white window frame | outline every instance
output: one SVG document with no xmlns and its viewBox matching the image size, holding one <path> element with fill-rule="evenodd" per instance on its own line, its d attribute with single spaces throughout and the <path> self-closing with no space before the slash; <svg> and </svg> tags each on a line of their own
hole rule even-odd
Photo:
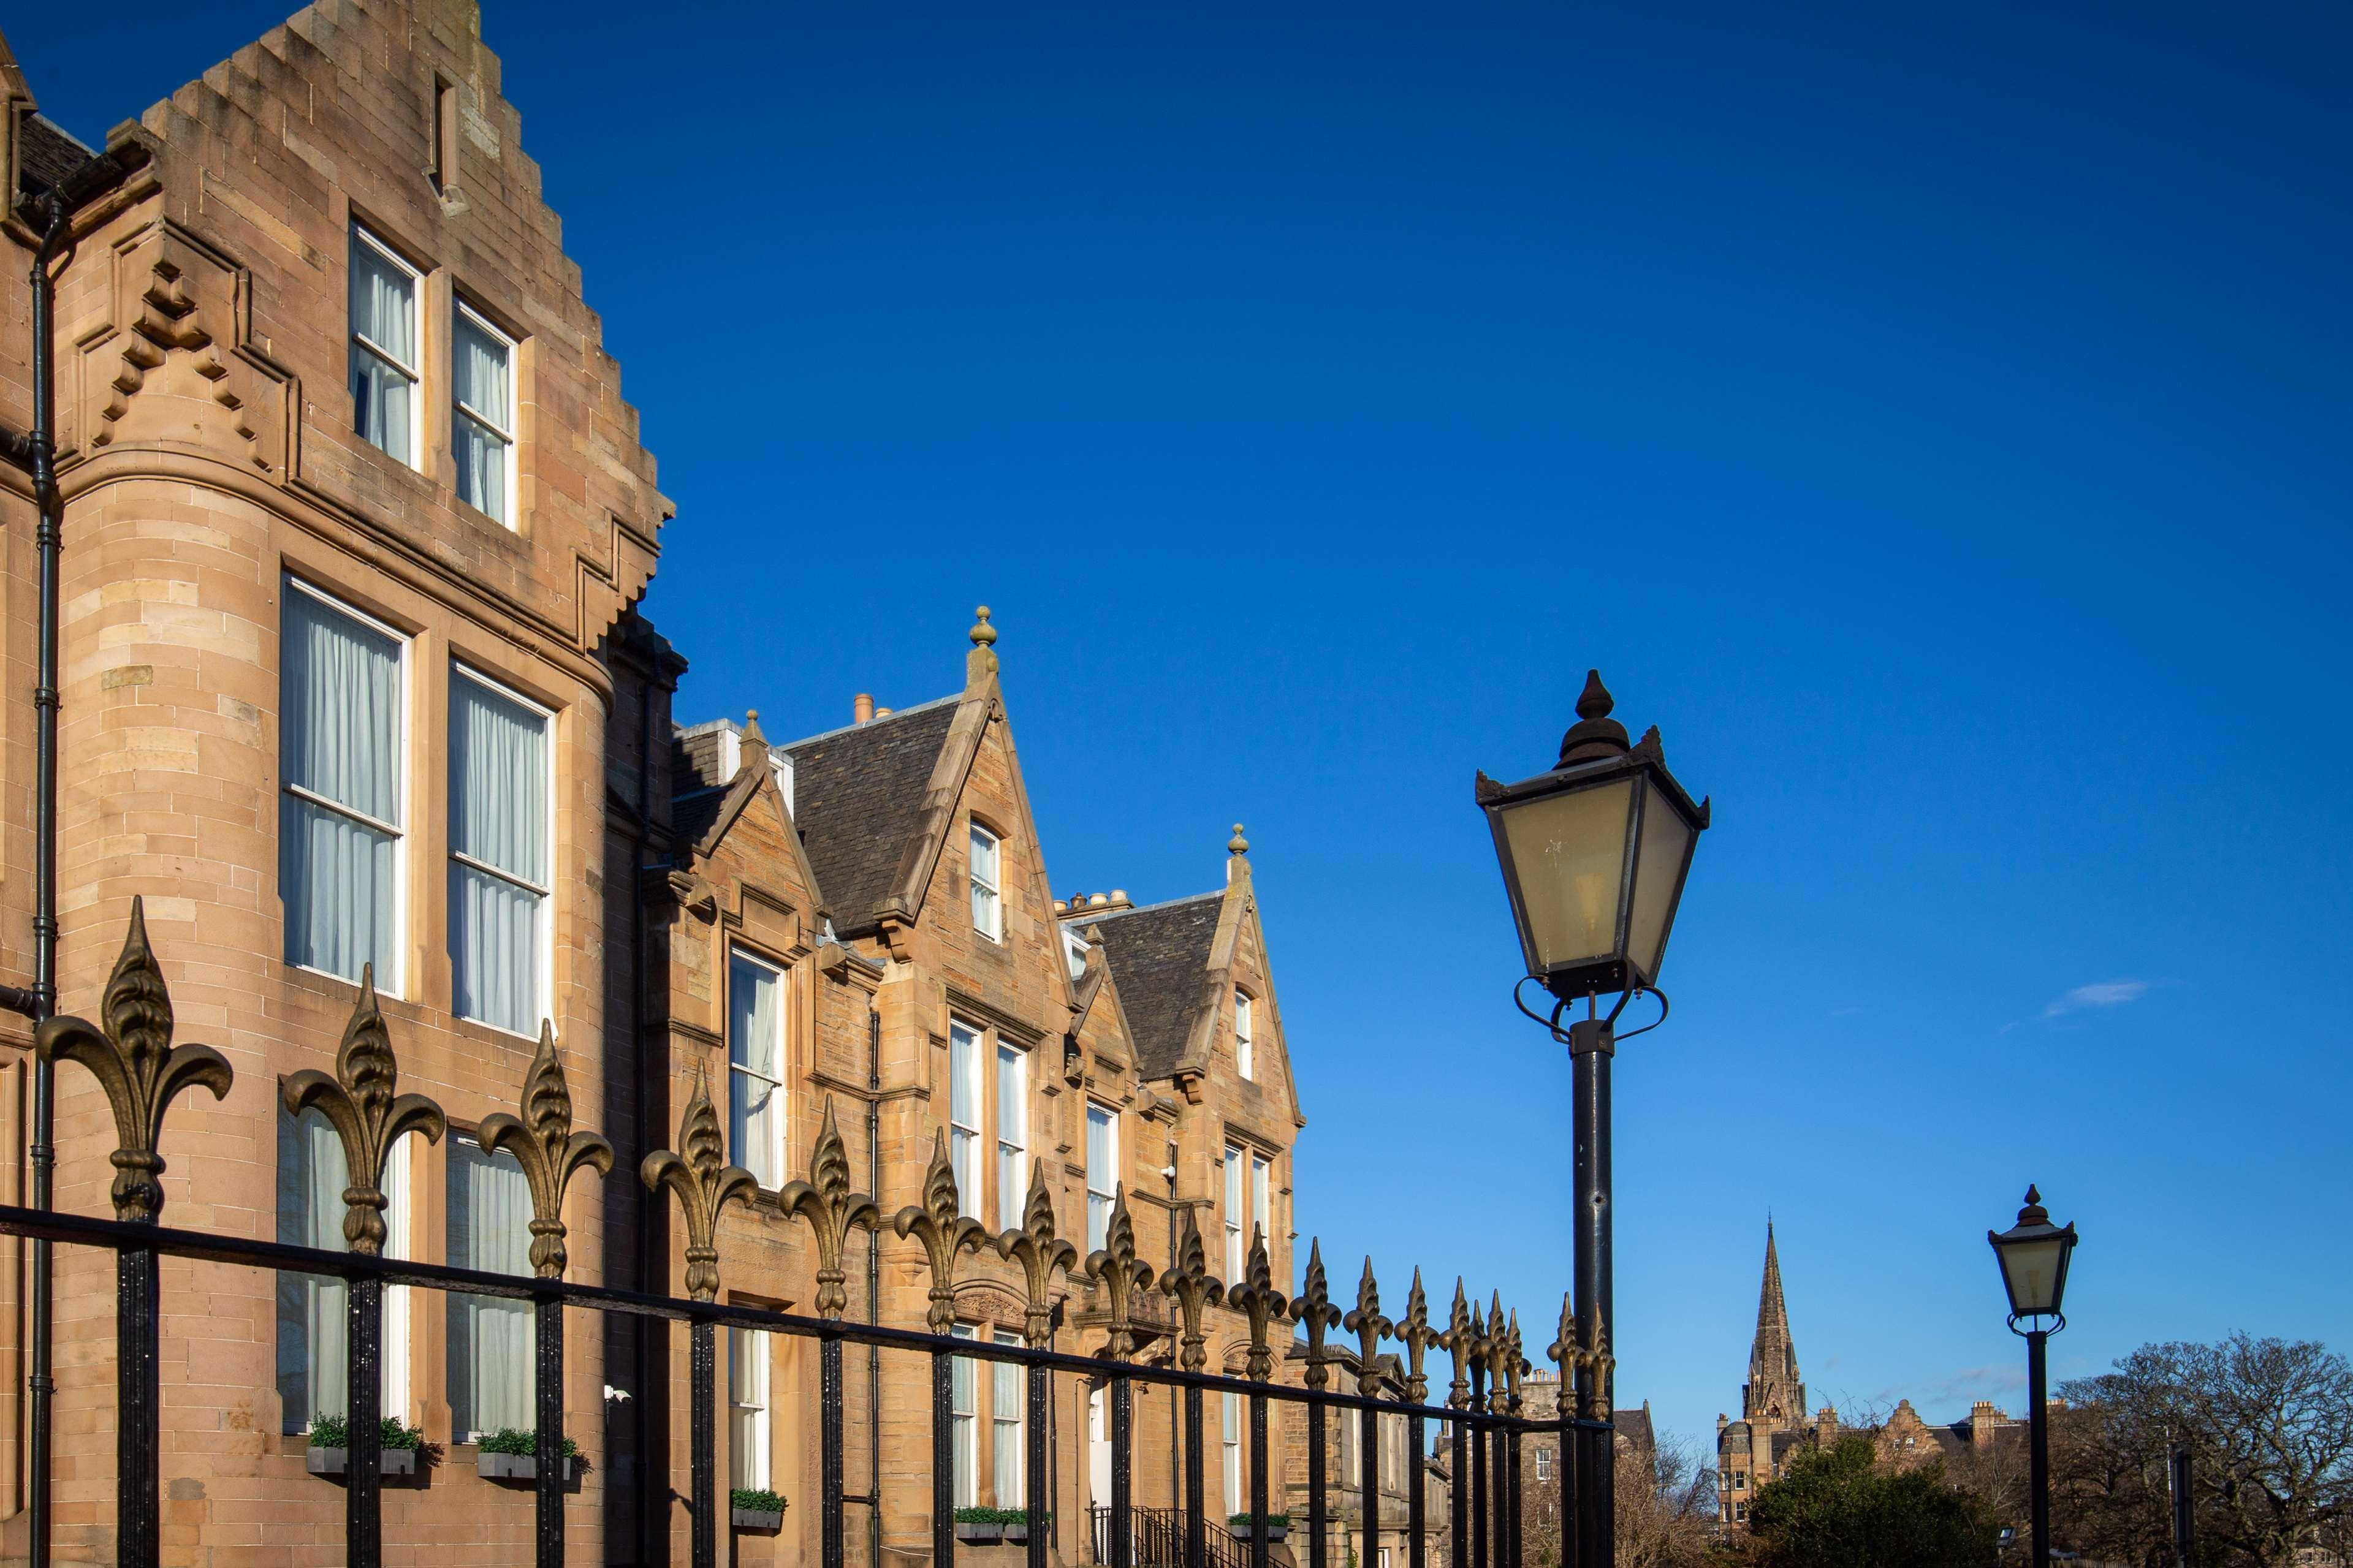
<svg viewBox="0 0 2353 1568">
<path fill-rule="evenodd" d="M 1540 1483 L 1551 1480 L 1553 1455 L 1549 1447 L 1538 1446 L 1535 1451 L 1536 1479 Z"/>
<path fill-rule="evenodd" d="M 1254 1151 L 1250 1154 L 1249 1194 L 1251 1208 L 1251 1221 L 1258 1233 L 1265 1238 L 1271 1258 L 1273 1251 L 1271 1221 L 1271 1162 L 1266 1155 Z"/>
<path fill-rule="evenodd" d="M 1252 998 L 1238 988 L 1234 994 L 1234 1034 L 1237 1066 L 1240 1077 L 1246 1080 L 1254 1080 L 1254 1011 Z"/>
<path fill-rule="evenodd" d="M 414 805 L 413 687 L 413 637 L 296 575 L 287 574 L 281 579 L 284 593 L 297 593 L 395 641 L 399 650 L 399 707 L 401 721 L 398 741 L 399 797 L 404 818 Z M 390 973 L 377 973 L 373 976 L 379 996 L 405 998 L 405 963 L 409 926 L 408 845 L 405 825 L 383 822 L 286 781 L 281 750 L 280 771 L 282 793 L 395 837 L 393 928 L 397 937 L 390 954 Z M 342 976 L 299 963 L 292 967 L 356 984 L 359 976 Z M 281 596 L 280 625 L 282 670 L 283 601 Z M 279 739 L 283 745 L 282 714 Z"/>
<path fill-rule="evenodd" d="M 1027 1509 L 1027 1427 L 1026 1370 L 1019 1363 L 990 1362 L 992 1386 L 991 1420 L 992 1453 L 992 1491 L 996 1493 L 995 1506 L 1000 1509 Z M 1014 1388 L 1016 1416 L 1008 1419 L 997 1415 L 997 1404 L 1008 1384 Z M 991 1342 L 999 1346 L 1014 1346 L 1022 1343 L 1020 1334 L 1000 1330 L 993 1333 Z M 1007 1497 L 995 1482 L 1009 1464 L 1013 1496 Z M 1009 1439 L 1011 1448 L 1009 1458 L 1005 1448 Z"/>
<path fill-rule="evenodd" d="M 409 423 L 410 450 L 405 458 L 396 453 L 385 454 L 422 473 L 425 402 L 421 352 L 427 342 L 423 328 L 425 294 L 424 273 L 356 220 L 349 225 L 353 244 L 364 244 L 407 277 L 412 285 L 412 336 L 421 353 L 417 365 L 405 363 L 387 350 L 361 333 L 350 316 L 349 290 L 346 294 L 347 349 L 353 343 L 408 378 L 412 390 Z M 384 450 L 362 436 L 363 442 L 374 449 Z M 347 366 L 346 387 L 349 391 L 349 371 Z"/>
<path fill-rule="evenodd" d="M 786 1045 L 789 1034 L 787 1023 L 790 1000 L 786 970 L 744 947 L 732 944 L 729 950 L 729 1037 L 727 1041 L 731 1099 L 734 1074 L 769 1085 L 778 1097 L 776 1112 L 771 1119 L 770 1149 L 766 1151 L 775 1182 L 761 1184 L 768 1190 L 780 1190 L 788 1178 L 788 1104 L 783 1096 L 785 1079 L 770 1079 L 736 1060 L 732 990 L 733 963 L 739 960 L 768 973 L 776 981 L 778 1001 L 774 1058 L 780 1072 L 787 1071 Z M 730 1149 L 731 1157 L 742 1164 L 742 1152 Z"/>
<path fill-rule="evenodd" d="M 768 1489 L 772 1486 L 774 1442 L 773 1347 L 766 1331 L 731 1327 L 728 1331 L 731 1363 L 729 1368 L 730 1454 L 733 1485 L 752 1489 Z M 739 1424 L 731 1418 L 738 1413 L 747 1413 L 754 1441 L 746 1446 L 734 1439 Z M 741 1396 L 737 1370 L 748 1363 L 756 1385 L 747 1397 Z"/>
<path fill-rule="evenodd" d="M 451 369 L 449 399 L 453 418 L 469 418 L 504 442 L 504 494 L 507 516 L 484 512 L 511 531 L 520 531 L 515 515 L 519 510 L 518 482 L 519 416 L 521 403 L 519 342 L 459 296 L 453 296 L 458 316 L 475 326 L 505 348 L 509 401 L 517 417 L 514 429 L 505 429 L 457 396 L 456 357 L 459 341 L 454 330 L 450 335 Z"/>
<path fill-rule="evenodd" d="M 1223 1194 L 1222 1214 L 1226 1242 L 1225 1261 L 1228 1284 L 1239 1281 L 1244 1263 L 1246 1244 L 1243 1234 L 1244 1176 L 1243 1172 L 1244 1152 L 1239 1144 L 1228 1143 L 1224 1151 Z"/>
<path fill-rule="evenodd" d="M 1110 1215 L 1118 1197 L 1120 1164 L 1120 1115 L 1114 1108 L 1092 1100 L 1086 1103 L 1088 1151 L 1091 1157 L 1093 1145 L 1092 1123 L 1099 1115 L 1107 1126 L 1105 1142 L 1107 1168 L 1098 1171 L 1090 1156 L 1085 1177 L 1089 1204 L 1087 1247 L 1090 1252 L 1105 1247 Z M 1099 1225 L 1094 1213 L 1097 1199 L 1101 1200 L 1102 1219 Z"/>
<path fill-rule="evenodd" d="M 1087 955 L 1091 945 L 1080 933 L 1066 927 L 1063 931 L 1067 962 L 1071 976 L 1074 981 L 1083 973 Z"/>
<path fill-rule="evenodd" d="M 977 822 L 969 823 L 967 858 L 975 931 L 990 942 L 1003 941 L 1003 838 Z M 985 843 L 992 867 L 991 875 L 984 877 L 980 868 L 981 857 L 979 853 Z M 982 921 L 982 895 L 986 894 L 987 921 Z"/>
<path fill-rule="evenodd" d="M 553 879 L 557 869 L 558 735 L 555 711 L 462 659 L 452 657 L 448 666 L 451 681 L 466 678 L 546 720 L 547 830 L 543 857 Z M 448 849 L 449 859 L 537 894 L 543 900 L 538 931 L 538 992 L 543 1017 L 554 1017 L 553 972 L 554 933 L 556 913 L 554 902 L 554 882 L 543 888 L 453 848 Z M 469 1015 L 454 1014 L 455 997 L 450 997 L 454 1016 L 501 1034 L 514 1036 L 516 1032 Z M 535 1032 L 516 1037 L 535 1041 Z M 446 779 L 444 810 L 448 807 Z"/>
<path fill-rule="evenodd" d="M 1221 1457 L 1226 1510 L 1229 1516 L 1245 1510 L 1248 1505 L 1243 1497 L 1241 1465 L 1241 1415 L 1240 1395 L 1229 1390 L 1221 1394 Z"/>
<path fill-rule="evenodd" d="M 955 1357 L 967 1374 L 963 1381 L 971 1403 L 958 1406 L 953 1403 L 955 1380 L 952 1375 L 951 1429 L 954 1473 L 951 1486 L 956 1508 L 977 1506 L 977 1442 L 978 1362 L 973 1357 Z M 951 1325 L 952 1337 L 976 1341 L 978 1331 L 974 1325 L 959 1322 Z"/>
<path fill-rule="evenodd" d="M 980 1060 L 987 1036 L 979 1027 L 953 1018 L 949 1025 L 948 1068 L 950 1079 L 947 1110 L 952 1164 L 957 1184 L 959 1214 L 976 1217 L 984 1212 L 984 1191 L 979 1155 L 982 1146 L 982 1124 L 986 1119 L 983 1082 L 980 1077 Z M 955 1121 L 955 1079 L 963 1073 L 973 1120 L 969 1124 Z M 958 1059 L 960 1044 L 965 1047 L 961 1067 Z"/>
<path fill-rule="evenodd" d="M 1024 1174 L 1029 1152 L 1029 1052 L 999 1041 L 996 1052 L 997 1069 L 992 1086 L 997 1092 L 997 1209 L 999 1228 L 1013 1229 L 1021 1226 L 1028 1185 Z M 1013 1104 L 1005 1104 L 1005 1091 L 1008 1068 L 1013 1080 Z"/>
</svg>

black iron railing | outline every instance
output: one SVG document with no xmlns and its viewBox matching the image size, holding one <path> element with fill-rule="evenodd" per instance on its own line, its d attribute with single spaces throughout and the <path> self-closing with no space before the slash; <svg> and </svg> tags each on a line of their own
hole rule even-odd
<svg viewBox="0 0 2353 1568">
<path fill-rule="evenodd" d="M 1451 1563 L 1461 1568 L 1521 1568 L 1516 1436 L 1560 1433 L 1569 1452 L 1611 1456 L 1607 1420 L 1521 1418 L 1519 1329 L 1495 1302 L 1482 1323 L 1459 1286 L 1447 1330 L 1431 1329 L 1418 1271 L 1403 1321 L 1383 1318 L 1369 1262 L 1345 1319 L 1332 1305 L 1318 1247 L 1295 1301 L 1272 1289 L 1263 1237 L 1255 1237 L 1245 1278 L 1229 1287 L 1207 1274 L 1202 1239 L 1187 1209 L 1175 1267 L 1158 1274 L 1138 1258 L 1124 1194 L 1115 1199 L 1104 1247 L 1084 1259 L 1058 1237 L 1040 1164 L 1019 1226 L 992 1237 L 959 1210 L 950 1162 L 937 1150 L 919 1201 L 887 1223 L 923 1243 L 933 1268 L 932 1308 L 924 1331 L 847 1321 L 843 1247 L 849 1231 L 885 1224 L 872 1199 L 849 1190 L 848 1158 L 828 1109 L 807 1178 L 783 1190 L 783 1208 L 809 1226 L 816 1247 L 815 1317 L 719 1302 L 718 1217 L 754 1185 L 748 1173 L 724 1163 L 721 1125 L 700 1078 L 681 1125 L 678 1149 L 648 1156 L 640 1178 L 678 1198 L 685 1223 L 686 1299 L 565 1279 L 563 1187 L 582 1170 L 607 1171 L 612 1152 L 594 1133 L 574 1131 L 560 1065 L 545 1039 L 523 1089 L 524 1119 L 486 1118 L 481 1142 L 517 1154 L 533 1189 L 533 1277 L 493 1273 L 383 1257 L 384 1155 L 404 1131 L 439 1136 L 441 1112 L 420 1096 L 399 1095 L 389 1034 L 365 984 L 332 1076 L 298 1073 L 284 1087 L 289 1108 L 316 1107 L 336 1126 L 349 1159 L 345 1252 L 164 1227 L 159 1132 L 174 1098 L 192 1086 L 227 1093 L 229 1064 L 208 1047 L 173 1044 L 170 1002 L 135 903 L 131 931 L 94 1023 L 64 1016 L 41 1025 L 36 1045 L 44 1058 L 79 1063 L 100 1079 L 117 1117 L 113 1220 L 0 1205 L 0 1232 L 50 1245 L 111 1250 L 117 1258 L 117 1560 L 126 1568 L 155 1568 L 159 1546 L 160 1258 L 341 1279 L 347 1282 L 347 1564 L 373 1568 L 381 1563 L 379 1371 L 384 1290 L 396 1285 L 534 1304 L 537 1568 L 564 1564 L 564 1312 L 572 1309 L 686 1323 L 691 1330 L 691 1557 L 693 1568 L 717 1568 L 720 1499 L 716 1479 L 716 1330 L 724 1326 L 814 1339 L 820 1344 L 820 1568 L 843 1568 L 844 1343 L 930 1357 L 933 1394 L 934 1568 L 955 1564 L 953 1365 L 958 1357 L 1023 1367 L 1027 1396 L 1027 1513 L 1039 1522 L 1052 1513 L 1047 1446 L 1049 1378 L 1057 1372 L 1108 1384 L 1110 1495 L 1085 1542 L 1108 1568 L 1269 1568 L 1267 1531 L 1240 1537 L 1205 1516 L 1202 1397 L 1211 1392 L 1248 1401 L 1250 1511 L 1266 1518 L 1269 1402 L 1304 1404 L 1309 1443 L 1306 1568 L 1328 1568 L 1326 1413 L 1361 1421 L 1362 1496 L 1377 1500 L 1379 1418 L 1403 1416 L 1413 1455 L 1404 1568 L 1427 1568 L 1419 1461 L 1427 1422 L 1440 1422 L 1452 1446 Z M 985 1244 L 1021 1268 L 1028 1289 L 1025 1342 L 1015 1346 L 952 1336 L 955 1259 Z M 1160 1510 L 1133 1506 L 1133 1395 L 1138 1381 L 1184 1391 L 1184 1504 Z M 1050 1349 L 1054 1276 L 1084 1272 L 1107 1299 L 1109 1331 L 1103 1352 L 1082 1357 Z M 1208 1374 L 1203 1310 L 1222 1301 L 1250 1321 L 1248 1376 Z M 1135 1361 L 1134 1292 L 1159 1289 L 1176 1307 L 1176 1365 Z M 1324 1334 L 1341 1322 L 1359 1339 L 1356 1394 L 1333 1391 Z M 1292 1322 L 1306 1331 L 1305 1387 L 1273 1383 L 1277 1326 L 1288 1349 Z M 1562 1568 L 1607 1568 L 1606 1557 L 1580 1560 L 1572 1519 L 1578 1470 L 1564 1466 Z M 1426 1404 L 1425 1354 L 1447 1349 L 1456 1373 L 1446 1405 Z M 1567 1306 L 1553 1359 L 1573 1368 L 1582 1355 Z M 1385 1337 L 1405 1348 L 1406 1376 L 1381 1372 L 1376 1348 Z M 1028 1568 L 1047 1568 L 1049 1530 L 1028 1532 Z"/>
</svg>

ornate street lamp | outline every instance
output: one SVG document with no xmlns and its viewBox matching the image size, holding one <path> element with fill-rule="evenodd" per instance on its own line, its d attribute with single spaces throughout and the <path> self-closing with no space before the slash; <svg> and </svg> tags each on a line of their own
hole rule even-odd
<svg viewBox="0 0 2353 1568">
<path fill-rule="evenodd" d="M 1614 1443 L 1610 1410 L 1614 1358 L 1609 1099 L 1615 1022 L 1633 996 L 1648 992 L 1660 1001 L 1660 1017 L 1627 1037 L 1663 1022 L 1667 1002 L 1656 984 L 1698 835 L 1710 822 L 1708 803 L 1695 803 L 1667 769 L 1656 728 L 1631 745 L 1597 671 L 1590 671 L 1555 768 L 1510 785 L 1477 774 L 1475 796 L 1489 820 L 1525 962 L 1526 979 L 1542 984 L 1556 998 L 1548 1018 L 1522 1008 L 1567 1047 L 1572 1059 L 1575 1188 L 1576 1414 L 1563 1408 L 1565 1458 L 1573 1456 L 1574 1516 L 1564 1560 L 1586 1565 L 1609 1564 L 1614 1554 Z M 1588 1016 L 1562 1028 L 1562 1016 L 1581 998 Z M 1598 1006 L 1603 993 L 1619 996 L 1605 1017 Z"/>
<path fill-rule="evenodd" d="M 2048 1335 L 2065 1328 L 2062 1309 L 2070 1260 L 2077 1237 L 2073 1224 L 2055 1227 L 2042 1205 L 2038 1189 L 2031 1184 L 2016 1224 L 2007 1232 L 1988 1231 L 1988 1240 L 1997 1254 L 2010 1303 L 2009 1326 L 2027 1340 L 2029 1352 L 2031 1541 L 2032 1568 L 2046 1568 L 2050 1554 L 2046 1348 Z"/>
</svg>

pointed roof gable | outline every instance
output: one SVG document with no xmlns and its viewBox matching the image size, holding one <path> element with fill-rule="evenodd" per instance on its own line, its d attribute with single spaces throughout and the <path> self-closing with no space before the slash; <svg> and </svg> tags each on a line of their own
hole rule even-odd
<svg viewBox="0 0 2353 1568">
<path fill-rule="evenodd" d="M 723 786 L 697 786 L 678 796 L 673 804 L 672 826 L 678 841 L 697 860 L 709 859 L 749 807 L 765 791 L 784 824 L 786 840 L 791 847 L 797 872 L 819 914 L 829 914 L 824 886 L 801 840 L 791 806 L 787 804 L 768 760 L 769 749 L 758 728 L 756 709 L 744 732 L 735 775 Z M 681 769 L 679 777 L 691 781 L 698 775 Z"/>
<path fill-rule="evenodd" d="M 1120 994 L 1134 1038 L 1139 1076 L 1147 1079 L 1169 1078 L 1187 1064 L 1195 1023 L 1204 1016 L 1205 999 L 1213 1009 L 1216 991 L 1205 988 L 1224 904 L 1224 894 L 1212 892 L 1094 917 L 1111 966 L 1116 971 Z"/>
<path fill-rule="evenodd" d="M 783 746 L 794 765 L 797 816 L 806 851 L 826 891 L 838 935 L 863 935 L 876 928 L 875 908 L 895 889 L 903 854 L 923 822 L 927 793 L 964 696 L 958 693 Z"/>
</svg>

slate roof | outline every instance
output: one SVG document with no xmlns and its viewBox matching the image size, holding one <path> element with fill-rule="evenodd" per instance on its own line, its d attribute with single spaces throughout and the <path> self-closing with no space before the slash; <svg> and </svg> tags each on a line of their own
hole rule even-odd
<svg viewBox="0 0 2353 1568">
<path fill-rule="evenodd" d="M 1102 932 L 1106 952 L 1134 1039 L 1139 1076 L 1146 1079 L 1168 1078 L 1181 1061 L 1198 1006 L 1224 897 L 1219 891 L 1089 918 Z"/>
<path fill-rule="evenodd" d="M 1612 1410 L 1611 1415 L 1616 1436 L 1641 1449 L 1654 1450 L 1656 1447 L 1655 1432 L 1648 1403 L 1639 1408 Z"/>
<path fill-rule="evenodd" d="M 678 842 L 688 847 L 698 845 L 718 817 L 728 795 L 726 788 L 699 786 L 674 800 L 672 812 L 673 830 Z"/>
<path fill-rule="evenodd" d="M 19 144 L 20 183 L 27 192 L 54 189 L 95 153 L 46 117 L 36 113 L 23 121 Z"/>
<path fill-rule="evenodd" d="M 904 847 L 921 826 L 927 786 L 962 698 L 960 693 L 776 748 L 792 757 L 795 773 L 795 820 L 836 929 L 844 937 L 873 931 L 872 907 L 891 892 Z"/>
</svg>

